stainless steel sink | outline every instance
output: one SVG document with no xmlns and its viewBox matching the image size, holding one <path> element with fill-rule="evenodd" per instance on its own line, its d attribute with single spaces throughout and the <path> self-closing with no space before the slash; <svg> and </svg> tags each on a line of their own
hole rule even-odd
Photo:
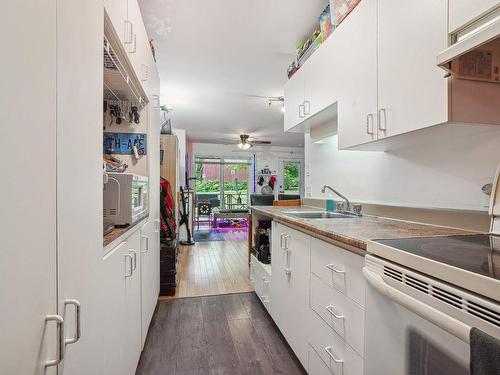
<svg viewBox="0 0 500 375">
<path fill-rule="evenodd" d="M 352 214 L 347 213 L 343 213 L 323 211 L 287 211 L 283 213 L 288 216 L 299 218 L 308 219 L 325 219 L 348 218 L 353 218 L 357 216 Z"/>
</svg>

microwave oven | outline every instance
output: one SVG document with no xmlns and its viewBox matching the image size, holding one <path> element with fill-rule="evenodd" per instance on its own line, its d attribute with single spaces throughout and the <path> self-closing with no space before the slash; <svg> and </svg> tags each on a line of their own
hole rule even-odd
<svg viewBox="0 0 500 375">
<path fill-rule="evenodd" d="M 123 226 L 132 225 L 148 215 L 149 209 L 149 190 L 148 177 L 127 173 L 115 173 L 109 172 L 106 179 L 107 181 L 103 187 L 103 219 L 105 223 L 111 223 L 117 226 Z"/>
</svg>

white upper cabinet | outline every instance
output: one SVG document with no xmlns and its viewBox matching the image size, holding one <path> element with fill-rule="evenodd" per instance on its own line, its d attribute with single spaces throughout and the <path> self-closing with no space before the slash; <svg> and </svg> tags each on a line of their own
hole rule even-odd
<svg viewBox="0 0 500 375">
<path fill-rule="evenodd" d="M 312 117 L 333 103 L 337 97 L 335 89 L 336 78 L 339 72 L 334 65 L 335 59 L 335 42 L 332 38 L 328 38 L 324 43 L 309 59 L 306 64 L 302 67 L 304 78 L 304 112 L 305 118 Z"/>
<path fill-rule="evenodd" d="M 103 4 L 106 11 L 123 45 L 125 46 L 131 43 L 132 39 L 132 31 L 130 27 L 130 23 L 128 21 L 128 9 L 127 0 L 103 0 Z"/>
<path fill-rule="evenodd" d="M 305 117 L 303 105 L 305 100 L 304 91 L 304 73 L 301 69 L 294 74 L 294 75 L 285 85 L 284 89 L 285 103 L 284 126 L 284 130 L 287 131 L 294 127 L 303 121 Z"/>
<path fill-rule="evenodd" d="M 349 51 L 349 53 L 337 53 L 332 62 L 336 71 L 345 73 L 336 75 L 337 79 L 336 85 L 339 92 L 338 119 L 338 135 L 339 148 L 347 148 L 362 143 L 370 142 L 376 138 L 377 118 L 377 72 L 376 61 L 377 51 L 376 24 L 377 0 L 363 0 L 340 25 L 330 37 L 335 42 L 333 50 L 342 51 Z M 356 67 L 355 72 L 352 71 L 352 67 Z"/>
<path fill-rule="evenodd" d="M 378 119 L 378 138 L 387 137 L 446 122 L 448 118 L 447 95 L 447 81 L 442 70 L 436 66 L 436 55 L 447 47 L 447 1 L 428 0 L 405 2 L 394 0 L 378 0 Z"/>
<path fill-rule="evenodd" d="M 459 29 L 476 20 L 487 13 L 494 8 L 500 5 L 500 0 L 481 0 L 477 1 L 465 0 L 449 0 L 449 32 L 454 33 L 459 30 Z"/>
<path fill-rule="evenodd" d="M 152 59 L 148 36 L 145 28 L 139 6 L 137 0 L 129 0 L 128 5 L 128 21 L 130 22 L 132 29 L 132 42 L 128 45 L 127 50 L 128 51 L 130 60 L 138 78 L 146 91 L 147 91 L 146 87 L 152 65 Z"/>
</svg>

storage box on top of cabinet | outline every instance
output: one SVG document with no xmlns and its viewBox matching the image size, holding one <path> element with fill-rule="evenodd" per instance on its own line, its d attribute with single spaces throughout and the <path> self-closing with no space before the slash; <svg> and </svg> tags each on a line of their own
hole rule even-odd
<svg viewBox="0 0 500 375">
<path fill-rule="evenodd" d="M 445 72 L 437 66 L 436 59 L 439 53 L 447 48 L 449 36 L 447 24 L 448 10 L 446 1 L 423 0 L 418 2 L 403 2 L 392 0 L 363 0 L 350 13 L 316 52 L 285 85 L 285 131 L 309 131 L 309 124 L 335 104 L 338 111 L 332 111 L 329 118 L 320 120 L 331 125 L 338 134 L 339 149 L 385 150 L 414 143 L 414 137 L 422 133 L 423 129 L 432 133 L 430 137 L 443 137 L 461 134 L 470 134 L 481 130 L 476 124 L 500 124 L 499 109 L 495 104 L 500 96 L 499 91 L 484 83 L 445 77 Z M 424 28 L 421 22 L 422 18 L 426 20 Z"/>
</svg>

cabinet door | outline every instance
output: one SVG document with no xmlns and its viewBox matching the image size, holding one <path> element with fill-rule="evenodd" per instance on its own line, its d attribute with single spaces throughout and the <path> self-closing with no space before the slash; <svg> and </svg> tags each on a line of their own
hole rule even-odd
<svg viewBox="0 0 500 375">
<path fill-rule="evenodd" d="M 277 223 L 273 233 L 272 275 L 271 292 L 272 303 L 271 308 L 271 315 L 304 367 L 307 367 L 307 325 L 303 322 L 309 311 L 310 250 L 310 236 Z M 285 236 L 281 242 L 281 234 Z"/>
<path fill-rule="evenodd" d="M 151 49 L 150 49 L 148 36 L 145 28 L 141 12 L 137 0 L 128 0 L 128 19 L 132 26 L 133 35 L 132 36 L 132 41 L 128 46 L 128 51 L 130 60 L 135 72 L 145 91 L 148 92 L 147 88 L 150 71 L 153 68 L 150 63 Z"/>
<path fill-rule="evenodd" d="M 0 295 L 0 374 L 56 374 L 56 367 L 50 367 L 44 372 L 44 362 L 56 358 L 56 327 L 54 322 L 45 323 L 46 315 L 57 314 L 56 291 L 56 1 L 44 0 L 26 3 L 13 0 L 2 1 L 2 11 L 5 16 L 1 24 L 0 29 L 5 36 L 2 47 L 1 67 L 4 72 L 0 92 L 3 119 L 2 130 L 4 158 L 1 169 L 2 173 L 1 194 L 3 199 L 0 214 L 2 244 L 1 248 L 0 277 L 1 290 Z M 29 112 L 29 117 L 36 120 L 28 124 L 26 115 Z M 23 115 L 23 109 L 28 106 L 30 110 Z"/>
<path fill-rule="evenodd" d="M 130 23 L 128 23 L 128 13 L 127 0 L 103 0 L 103 4 L 106 12 L 112 23 L 114 28 L 120 39 L 120 40 L 125 47 L 131 42 L 131 35 L 133 31 L 130 27 Z"/>
<path fill-rule="evenodd" d="M 500 5 L 500 0 L 483 0 L 479 1 L 461 0 L 449 0 L 449 33 L 453 33 L 464 26 L 484 15 L 494 8 Z"/>
<path fill-rule="evenodd" d="M 125 346 L 126 360 L 126 374 L 134 374 L 138 363 L 142 347 L 141 334 L 142 336 L 141 315 L 141 266 L 140 245 L 141 241 L 140 236 L 140 231 L 136 231 L 127 241 L 127 246 L 124 251 L 124 255 L 129 254 L 132 256 L 133 264 L 131 275 L 125 278 L 125 304 L 126 308 L 124 312 L 126 315 L 126 324 L 125 329 L 127 333 Z"/>
<path fill-rule="evenodd" d="M 436 55 L 447 47 L 447 2 L 431 0 L 404 2 L 396 0 L 378 0 L 378 76 L 379 138 L 400 134 L 425 127 L 442 123 L 447 121 L 447 83 L 442 70 L 436 66 Z"/>
<path fill-rule="evenodd" d="M 337 41 L 332 35 L 320 46 L 301 68 L 304 79 L 304 105 L 305 117 L 310 118 L 336 102 L 338 98 L 338 76 L 340 73 L 333 64 L 334 64 L 338 46 L 336 45 Z"/>
<path fill-rule="evenodd" d="M 141 268 L 140 272 L 141 278 L 141 322 L 142 320 L 141 334 L 142 338 L 141 347 L 144 345 L 148 331 L 149 326 L 156 306 L 158 295 L 158 277 L 159 251 L 155 237 L 157 233 L 155 230 L 153 221 L 148 221 L 141 229 L 141 242 L 140 246 L 141 262 Z"/>
<path fill-rule="evenodd" d="M 57 74 L 57 139 L 58 161 L 57 169 L 58 259 L 58 308 L 65 321 L 66 336 L 70 338 L 76 335 L 76 305 L 67 302 L 74 299 L 81 304 L 81 313 L 78 317 L 81 323 L 81 338 L 76 342 L 67 346 L 66 358 L 59 368 L 59 374 L 83 375 L 100 374 L 103 368 L 105 341 L 100 339 L 107 327 L 102 318 L 103 308 L 109 293 L 95 293 L 107 285 L 102 267 L 103 248 L 102 239 L 102 173 L 97 166 L 103 161 L 99 150 L 88 146 L 102 143 L 102 130 L 97 126 L 87 126 L 102 122 L 102 98 L 95 94 L 102 91 L 102 50 L 103 14 L 102 3 L 98 0 L 66 0 L 58 3 Z M 74 86 L 75 77 L 79 77 L 78 90 Z M 78 105 L 85 102 L 85 110 Z"/>
<path fill-rule="evenodd" d="M 272 251 L 271 268 L 272 272 L 271 297 L 273 301 L 271 308 L 271 315 L 277 325 L 280 329 L 282 333 L 286 336 L 285 331 L 289 327 L 288 320 L 288 316 L 289 314 L 286 308 L 287 294 L 287 286 L 285 274 L 285 254 L 283 246 L 284 226 L 273 221 L 272 226 Z M 255 284 L 258 280 L 254 280 Z"/>
<path fill-rule="evenodd" d="M 377 49 L 376 24 L 377 0 L 363 0 L 340 25 L 329 38 L 335 38 L 334 45 L 336 51 L 349 51 L 334 56 L 334 69 L 345 74 L 338 74 L 337 84 L 340 91 L 340 97 L 338 107 L 338 136 L 339 148 L 342 149 L 372 141 L 376 138 L 377 100 Z"/>
<path fill-rule="evenodd" d="M 284 91 L 285 104 L 284 123 L 284 130 L 287 131 L 303 121 L 305 118 L 303 107 L 304 101 L 304 71 L 300 68 L 289 81 L 285 84 Z"/>
</svg>

